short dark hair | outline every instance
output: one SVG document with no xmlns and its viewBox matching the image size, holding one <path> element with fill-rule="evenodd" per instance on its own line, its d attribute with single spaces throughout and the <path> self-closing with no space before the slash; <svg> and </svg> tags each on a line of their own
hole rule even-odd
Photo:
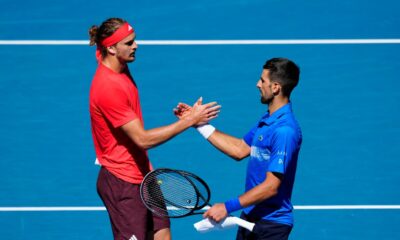
<svg viewBox="0 0 400 240">
<path fill-rule="evenodd" d="M 102 40 L 110 36 L 122 25 L 127 22 L 123 19 L 119 18 L 110 18 L 106 20 L 99 26 L 93 25 L 89 30 L 90 41 L 89 46 L 97 45 L 101 51 L 102 57 L 105 57 L 107 54 L 106 48 L 105 48 L 100 44 Z"/>
<path fill-rule="evenodd" d="M 288 59 L 284 58 L 273 58 L 266 61 L 265 66 L 264 64 L 263 69 L 269 70 L 270 77 L 271 81 L 279 83 L 282 87 L 282 91 L 285 96 L 289 97 L 292 91 L 297 85 L 299 81 L 300 69 L 295 63 Z"/>
</svg>

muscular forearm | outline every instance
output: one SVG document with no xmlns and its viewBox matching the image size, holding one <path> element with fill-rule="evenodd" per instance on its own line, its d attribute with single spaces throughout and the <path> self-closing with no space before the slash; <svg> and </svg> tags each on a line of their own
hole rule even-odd
<svg viewBox="0 0 400 240">
<path fill-rule="evenodd" d="M 255 187 L 245 193 L 238 198 L 233 198 L 228 200 L 224 203 L 218 203 L 211 207 L 202 217 L 209 217 L 213 219 L 218 222 L 234 211 L 236 211 L 248 206 L 256 204 L 264 200 L 275 196 L 278 192 L 279 187 L 282 181 L 271 172 L 266 172 L 266 179 L 261 183 Z"/>
<path fill-rule="evenodd" d="M 193 121 L 189 119 L 181 119 L 176 122 L 169 125 L 164 126 L 148 130 L 143 129 L 140 123 L 139 124 L 136 120 L 128 123 L 121 127 L 129 137 L 135 144 L 144 149 L 149 149 L 153 147 L 157 146 L 167 141 L 175 136 L 193 125 Z"/>
<path fill-rule="evenodd" d="M 250 147 L 241 139 L 236 138 L 221 132 L 217 130 L 215 130 L 213 134 L 208 138 L 208 141 L 219 150 L 233 158 L 237 160 L 240 160 L 248 156 L 250 152 Z"/>
<path fill-rule="evenodd" d="M 271 186 L 263 186 L 263 184 L 260 184 L 239 197 L 239 200 L 242 207 L 245 207 L 256 204 L 262 201 L 272 197 L 276 195 L 278 191 Z"/>
<path fill-rule="evenodd" d="M 261 183 L 245 193 L 239 197 L 239 200 L 242 207 L 245 207 L 256 204 L 262 201 L 272 197 L 278 194 L 278 190 L 281 183 L 281 181 L 275 174 L 271 172 L 267 172 L 266 175 L 266 179 Z"/>
<path fill-rule="evenodd" d="M 159 145 L 172 138 L 183 131 L 190 127 L 194 125 L 200 125 L 208 122 L 216 117 L 219 111 L 220 107 L 218 104 L 216 107 L 216 102 L 212 102 L 202 105 L 202 98 L 199 99 L 194 106 L 186 116 L 181 118 L 176 122 L 172 124 L 165 126 L 148 130 L 145 130 L 140 120 L 137 118 L 121 126 L 122 130 L 128 135 L 131 140 L 135 142 L 138 146 L 144 149 L 148 149 Z"/>
</svg>

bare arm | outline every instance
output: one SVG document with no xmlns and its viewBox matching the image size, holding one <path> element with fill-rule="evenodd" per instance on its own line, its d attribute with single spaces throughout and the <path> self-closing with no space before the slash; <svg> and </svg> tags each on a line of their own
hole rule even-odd
<svg viewBox="0 0 400 240">
<path fill-rule="evenodd" d="M 207 122 L 216 117 L 219 111 L 219 106 L 215 106 L 217 102 L 212 102 L 207 104 L 201 105 L 201 98 L 198 101 L 190 111 L 185 117 L 172 124 L 148 130 L 145 130 L 139 119 L 135 119 L 127 123 L 121 127 L 122 129 L 135 144 L 144 149 L 148 149 L 154 147 L 163 143 L 167 141 L 188 128 L 194 125 L 203 123 Z"/>
<path fill-rule="evenodd" d="M 281 183 L 281 180 L 275 174 L 271 172 L 267 172 L 267 176 L 265 180 L 260 184 L 245 193 L 239 197 L 240 206 L 245 207 L 256 204 L 262 201 L 272 197 L 278 193 L 278 189 Z M 213 218 L 212 219 L 218 222 L 228 216 L 228 212 L 224 203 L 217 203 L 211 207 L 208 211 L 203 214 L 203 217 Z"/>
<path fill-rule="evenodd" d="M 280 177 L 271 172 L 266 172 L 266 179 L 261 183 L 239 197 L 239 202 L 242 207 L 245 207 L 256 204 L 260 202 L 276 195 L 278 191 L 281 181 Z M 219 131 L 215 130 L 207 139 L 211 144 L 224 153 L 235 159 L 240 160 L 246 157 L 250 154 L 251 150 L 250 146 L 247 145 L 243 139 L 239 139 Z M 226 207 L 224 203 L 217 203 L 210 208 L 207 212 L 203 214 L 203 217 L 208 217 L 218 222 L 225 218 L 228 215 Z M 181 118 L 192 108 L 188 105 L 180 102 L 174 111 L 177 118 Z"/>
<path fill-rule="evenodd" d="M 236 160 L 241 160 L 249 155 L 250 153 L 251 148 L 245 143 L 243 139 L 240 139 L 229 135 L 224 133 L 217 130 L 216 130 L 209 136 L 208 140 L 211 144 L 219 150 Z"/>
<path fill-rule="evenodd" d="M 281 183 L 281 180 L 275 174 L 271 172 L 267 172 L 266 176 L 267 175 L 265 180 L 260 184 L 245 193 L 239 197 L 239 200 L 242 206 L 245 207 L 256 204 L 264 200 L 265 200 L 274 196 L 278 193 L 278 189 Z"/>
<path fill-rule="evenodd" d="M 243 139 L 240 139 L 224 133 L 220 131 L 215 130 L 207 139 L 211 144 L 219 150 L 236 160 L 241 160 L 249 155 L 251 148 L 245 143 Z M 175 115 L 180 119 L 181 119 L 189 113 L 192 107 L 184 103 L 179 103 L 174 110 Z"/>
<path fill-rule="evenodd" d="M 121 127 L 122 129 L 129 137 L 135 144 L 144 149 L 149 149 L 156 146 L 161 144 L 167 141 L 186 129 L 190 127 L 193 123 L 187 120 L 180 120 L 176 122 L 169 125 L 151 129 L 149 130 L 145 130 L 142 124 L 138 118 L 129 122 Z"/>
</svg>

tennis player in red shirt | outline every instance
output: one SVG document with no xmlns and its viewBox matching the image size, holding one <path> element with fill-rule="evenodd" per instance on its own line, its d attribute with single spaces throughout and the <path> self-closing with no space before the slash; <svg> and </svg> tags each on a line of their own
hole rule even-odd
<svg viewBox="0 0 400 240">
<path fill-rule="evenodd" d="M 135 60 L 135 53 L 138 47 L 135 41 L 136 35 L 134 29 L 125 20 L 118 18 L 109 18 L 99 26 L 90 27 L 90 45 L 97 45 L 96 55 L 98 62 L 98 67 L 92 82 L 90 93 L 90 112 L 92 133 L 97 158 L 101 166 L 97 182 L 97 190 L 108 212 L 111 222 L 114 239 L 144 240 L 149 239 L 162 240 L 171 239 L 170 228 L 170 223 L 168 219 L 159 217 L 149 212 L 140 200 L 139 187 L 144 176 L 152 169 L 147 153 L 147 149 L 160 145 L 192 126 L 204 124 L 217 116 L 220 108 L 214 101 L 203 105 L 201 98 L 195 103 L 190 113 L 186 117 L 166 126 L 147 130 L 143 126 L 143 120 L 138 90 L 126 64 Z"/>
</svg>

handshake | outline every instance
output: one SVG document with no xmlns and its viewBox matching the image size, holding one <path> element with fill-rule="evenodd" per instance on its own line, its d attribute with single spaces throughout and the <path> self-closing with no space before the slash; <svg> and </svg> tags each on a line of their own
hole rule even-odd
<svg viewBox="0 0 400 240">
<path fill-rule="evenodd" d="M 208 122 L 217 117 L 220 111 L 221 105 L 217 105 L 217 102 L 212 102 L 204 104 L 202 102 L 202 97 L 201 97 L 191 106 L 185 103 L 179 103 L 173 110 L 175 116 L 179 119 L 184 121 L 188 121 L 192 124 L 190 125 L 200 129 L 207 126 Z"/>
</svg>

